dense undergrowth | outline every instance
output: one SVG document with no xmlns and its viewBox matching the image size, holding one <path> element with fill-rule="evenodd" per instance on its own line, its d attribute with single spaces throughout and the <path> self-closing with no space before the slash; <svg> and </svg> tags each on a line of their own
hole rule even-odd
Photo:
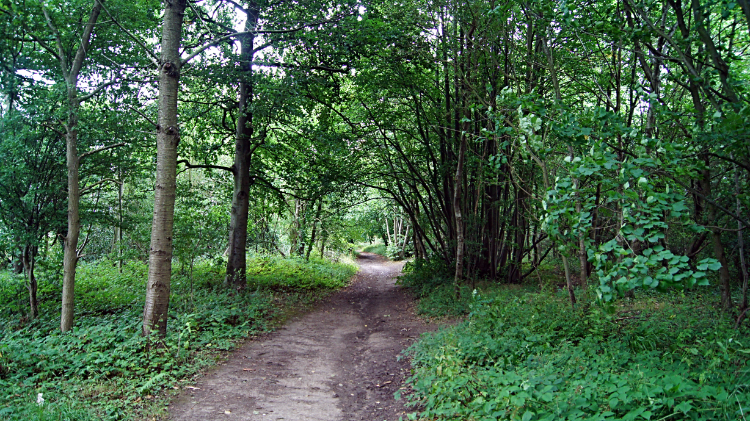
<svg viewBox="0 0 750 421">
<path fill-rule="evenodd" d="M 284 310 L 308 304 L 331 290 L 345 285 L 357 269 L 348 264 L 263 257 L 250 260 L 248 264 L 249 289 L 241 294 L 222 288 L 223 271 L 208 261 L 194 267 L 191 276 L 187 270 L 176 269 L 173 276 L 168 336 L 158 344 L 140 336 L 147 266 L 140 263 L 127 263 L 121 272 L 110 262 L 80 265 L 76 290 L 78 315 L 75 328 L 67 334 L 59 333 L 59 308 L 60 286 L 50 279 L 40 283 L 41 317 L 33 322 L 19 317 L 26 309 L 25 290 L 22 279 L 5 273 L 0 274 L 0 389 L 0 420 L 105 420 L 150 419 L 164 412 L 169 392 L 177 390 L 195 374 L 220 359 L 242 339 L 270 329 L 274 321 L 283 316 Z"/>
<path fill-rule="evenodd" d="M 454 420 L 745 420 L 750 409 L 750 333 L 747 328 L 735 330 L 731 319 L 711 305 L 719 300 L 710 289 L 671 293 L 639 292 L 634 300 L 622 300 L 607 311 L 596 304 L 582 305 L 572 309 L 564 294 L 550 291 L 540 293 L 538 286 L 517 289 L 499 288 L 455 300 L 455 289 L 451 287 L 452 302 L 443 285 L 431 288 L 436 294 L 425 294 L 420 307 L 429 314 L 431 308 L 444 308 L 458 302 L 457 314 L 465 307 L 470 313 L 464 322 L 427 336 L 408 350 L 413 366 L 409 402 L 419 411 L 410 415 L 409 419 Z M 419 292 L 423 286 L 419 281 L 438 283 L 441 276 L 425 276 L 429 268 L 419 267 L 401 280 Z"/>
<path fill-rule="evenodd" d="M 384 256 L 386 256 L 387 252 L 387 247 L 382 243 L 376 243 L 374 244 L 370 244 L 362 248 L 362 251 L 365 252 L 372 253 Z"/>
<path fill-rule="evenodd" d="M 377 242 L 379 243 L 368 244 L 362 248 L 363 253 L 364 252 L 372 253 L 380 255 L 392 260 L 396 261 L 404 259 L 404 255 L 402 247 L 398 246 L 390 245 L 386 246 L 385 244 Z"/>
</svg>

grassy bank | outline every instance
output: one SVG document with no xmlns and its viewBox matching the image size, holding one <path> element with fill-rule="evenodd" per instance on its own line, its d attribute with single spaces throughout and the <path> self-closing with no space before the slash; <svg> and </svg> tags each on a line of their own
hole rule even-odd
<svg viewBox="0 0 750 421">
<path fill-rule="evenodd" d="M 469 315 L 465 322 L 425 337 L 407 351 L 413 364 L 412 393 L 407 397 L 416 410 L 409 419 L 446 420 L 450 419 L 473 420 L 745 420 L 750 406 L 750 333 L 745 326 L 735 331 L 732 319 L 712 306 L 719 300 L 711 290 L 667 293 L 639 292 L 636 299 L 619 301 L 609 312 L 596 304 L 580 305 L 573 310 L 563 293 L 543 292 L 533 288 L 497 288 L 463 298 L 456 305 L 468 307 Z M 432 306 L 450 306 L 450 300 L 441 288 L 434 288 L 435 294 L 426 294 L 422 301 Z M 414 287 L 419 285 L 412 276 L 408 281 Z"/>
<path fill-rule="evenodd" d="M 76 327 L 66 335 L 59 332 L 59 308 L 60 286 L 52 279 L 44 279 L 40 284 L 41 318 L 31 321 L 19 316 L 25 305 L 23 280 L 7 273 L 0 274 L 0 398 L 0 420 L 105 420 L 150 419 L 164 413 L 170 393 L 178 390 L 197 373 L 220 360 L 243 339 L 270 329 L 273 323 L 292 309 L 306 305 L 335 289 L 344 286 L 357 269 L 353 265 L 320 261 L 306 262 L 299 260 L 265 257 L 252 259 L 248 265 L 249 289 L 239 294 L 222 288 L 223 270 L 209 262 L 203 262 L 192 269 L 178 268 L 173 275 L 168 335 L 159 347 L 149 346 L 148 339 L 140 336 L 147 267 L 140 263 L 128 263 L 121 272 L 110 262 L 81 265 L 76 287 L 77 313 Z"/>
</svg>

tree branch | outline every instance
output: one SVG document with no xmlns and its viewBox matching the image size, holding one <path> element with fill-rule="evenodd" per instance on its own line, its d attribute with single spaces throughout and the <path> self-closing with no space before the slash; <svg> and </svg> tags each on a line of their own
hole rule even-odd
<svg viewBox="0 0 750 421">
<path fill-rule="evenodd" d="M 73 78 L 77 78 L 80 71 L 83 65 L 83 62 L 90 44 L 91 36 L 95 25 L 103 5 L 103 0 L 95 0 L 94 5 L 92 9 L 87 23 L 81 36 L 81 42 L 71 65 L 70 74 Z M 46 8 L 45 10 L 45 16 L 46 14 Z"/>
<path fill-rule="evenodd" d="M 117 147 L 126 146 L 126 143 L 122 142 L 114 144 L 113 144 L 101 147 L 91 151 L 86 152 L 82 154 L 78 157 L 79 161 L 88 156 L 95 154 L 99 152 Z"/>
<path fill-rule="evenodd" d="M 47 122 L 43 122 L 40 124 L 44 127 L 49 129 L 53 131 L 59 135 L 64 137 L 65 135 L 65 133 L 55 128 L 48 123 Z"/>
<path fill-rule="evenodd" d="M 204 45 L 196 49 L 186 58 L 182 60 L 182 65 L 184 65 L 201 53 L 210 47 L 215 46 L 223 42 L 239 36 L 263 34 L 287 34 L 297 32 L 307 28 L 337 21 L 347 16 L 353 15 L 353 13 L 347 14 L 326 20 L 302 25 L 295 28 L 284 30 L 260 30 L 241 32 L 235 32 L 219 38 Z"/>
<path fill-rule="evenodd" d="M 121 181 L 120 181 L 113 179 L 103 179 L 91 185 L 85 187 L 80 190 L 80 195 L 83 195 L 90 191 L 94 188 L 105 183 L 110 182 L 114 183 L 115 184 L 121 184 Z"/>
<path fill-rule="evenodd" d="M 206 169 L 215 169 L 219 170 L 228 171 L 234 174 L 235 170 L 231 167 L 221 166 L 217 165 L 203 164 L 191 164 L 188 160 L 184 159 L 182 160 L 178 160 L 176 164 L 184 164 L 187 168 Z"/>
<path fill-rule="evenodd" d="M 325 66 L 306 66 L 286 63 L 270 62 L 253 62 L 252 65 L 271 67 L 289 68 L 296 69 L 301 69 L 320 70 L 344 74 L 348 73 L 348 69 L 338 69 Z"/>
<path fill-rule="evenodd" d="M 60 35 L 58 30 L 54 25 L 46 7 L 43 6 L 42 9 L 44 15 L 48 26 L 54 35 L 57 47 L 57 54 L 54 55 L 60 60 L 61 69 L 63 76 L 67 81 L 69 76 L 68 69 L 68 65 L 67 60 Z"/>
<path fill-rule="evenodd" d="M 97 94 L 107 87 L 111 86 L 117 83 L 117 80 L 113 80 L 100 85 L 96 88 L 90 93 L 85 95 L 78 98 L 81 103 L 86 101 L 86 100 L 90 99 Z"/>
<path fill-rule="evenodd" d="M 237 3 L 231 0 L 222 0 L 224 1 L 230 4 L 231 4 L 241 11 L 246 14 L 248 13 L 247 9 L 246 9 Z"/>
<path fill-rule="evenodd" d="M 32 34 L 30 34 L 31 37 L 33 41 L 37 42 L 40 46 L 49 52 L 56 59 L 61 61 L 60 57 L 56 51 L 52 48 L 45 42 L 36 36 Z"/>
<path fill-rule="evenodd" d="M 698 196 L 702 198 L 707 202 L 719 209 L 732 218 L 742 223 L 743 225 L 748 226 L 748 221 L 747 221 L 729 210 L 699 191 L 694 189 L 678 180 L 677 178 L 670 174 L 664 171 L 657 170 L 652 172 L 652 173 L 660 175 L 670 179 L 683 188 Z"/>
<path fill-rule="evenodd" d="M 152 126 L 156 127 L 159 125 L 142 112 L 134 107 L 128 105 L 129 108 L 137 113 L 149 122 Z"/>
</svg>

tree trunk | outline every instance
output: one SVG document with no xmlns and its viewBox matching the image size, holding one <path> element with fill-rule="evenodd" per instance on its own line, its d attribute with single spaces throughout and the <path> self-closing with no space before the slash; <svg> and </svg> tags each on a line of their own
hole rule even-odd
<svg viewBox="0 0 750 421">
<path fill-rule="evenodd" d="M 466 135 L 462 135 L 459 150 L 457 167 L 454 182 L 454 193 L 453 204 L 456 227 L 456 258 L 454 280 L 457 287 L 463 279 L 464 275 L 463 271 L 464 251 L 464 227 L 461 202 L 462 204 L 462 199 L 463 169 L 467 144 Z"/>
<path fill-rule="evenodd" d="M 390 235 L 389 225 L 388 223 L 389 221 L 388 217 L 386 217 L 384 218 L 385 222 L 386 232 L 386 237 L 383 237 L 384 243 L 387 248 L 390 242 Z"/>
<path fill-rule="evenodd" d="M 289 254 L 290 256 L 294 256 L 298 252 L 299 232 L 300 224 L 299 219 L 300 217 L 301 203 L 300 199 L 294 199 L 294 206 L 295 204 L 293 219 L 290 229 L 289 236 L 290 245 Z"/>
<path fill-rule="evenodd" d="M 717 228 L 711 228 L 711 235 L 714 253 L 715 258 L 721 263 L 721 267 L 719 271 L 721 286 L 721 306 L 726 310 L 730 310 L 733 306 L 731 295 L 731 286 L 730 284 L 731 276 L 728 270 L 728 263 L 724 251 L 724 246 L 721 239 L 721 230 Z"/>
<path fill-rule="evenodd" d="M 410 227 L 407 225 L 406 231 L 402 243 L 400 255 L 401 259 L 404 259 L 406 256 L 405 250 L 409 239 L 409 233 Z"/>
<path fill-rule="evenodd" d="M 710 228 L 714 255 L 714 258 L 718 260 L 721 265 L 719 272 L 721 287 L 721 304 L 723 309 L 728 310 L 733 306 L 731 298 L 730 283 L 731 277 L 728 270 L 728 265 L 724 250 L 724 246 L 721 239 L 721 230 L 718 228 Z M 704 156 L 706 167 L 703 171 L 703 178 L 701 181 L 701 186 L 706 197 L 710 199 L 712 192 L 710 162 L 707 156 Z M 715 205 L 708 203 L 708 223 L 715 226 L 718 225 L 717 209 Z"/>
<path fill-rule="evenodd" d="M 310 257 L 310 256 L 316 241 L 317 228 L 317 224 L 321 214 L 323 199 L 320 197 L 316 211 L 315 217 L 313 221 L 313 225 L 312 229 L 310 242 L 307 251 L 305 258 L 308 262 Z"/>
<path fill-rule="evenodd" d="M 144 311 L 142 332 L 144 336 L 156 330 L 162 338 L 166 335 L 170 288 L 172 251 L 173 252 L 172 238 L 176 189 L 176 168 L 177 148 L 179 141 L 179 131 L 177 123 L 177 101 L 181 63 L 179 50 L 181 41 L 181 32 L 187 0 L 174 0 L 165 3 L 161 46 L 162 56 L 160 61 L 157 138 L 157 164 L 153 215 L 146 300 Z"/>
<path fill-rule="evenodd" d="M 37 283 L 34 272 L 35 262 L 35 248 L 32 246 L 25 246 L 22 257 L 23 265 L 23 269 L 27 278 L 27 288 L 29 292 L 30 308 L 30 318 L 34 319 L 38 317 Z"/>
<path fill-rule="evenodd" d="M 23 260 L 24 262 L 23 255 L 23 250 L 20 250 L 18 255 L 16 257 L 15 253 L 12 257 L 12 267 L 13 271 L 15 274 L 19 274 L 23 273 L 24 267 Z"/>
<path fill-rule="evenodd" d="M 735 328 L 739 327 L 745 317 L 748 310 L 748 274 L 747 263 L 745 259 L 744 232 L 744 228 L 743 223 L 738 221 L 738 234 L 737 245 L 739 257 L 739 263 L 742 285 L 740 302 L 739 315 L 737 319 Z M 742 202 L 740 198 L 741 192 L 740 182 L 737 165 L 735 163 L 734 168 L 734 175 L 736 202 L 736 213 L 739 218 L 742 214 Z"/>
<path fill-rule="evenodd" d="M 321 226 L 321 230 L 322 232 L 320 248 L 319 247 L 321 259 L 322 257 L 323 259 L 326 244 L 329 236 L 329 234 L 327 230 L 323 228 L 322 224 Z"/>
<path fill-rule="evenodd" d="M 64 240 L 62 308 L 61 313 L 61 331 L 66 332 L 72 327 L 74 318 L 74 298 L 75 276 L 78 257 L 77 251 L 80 229 L 79 204 L 80 199 L 79 182 L 79 164 L 77 152 L 77 131 L 78 109 L 79 105 L 74 86 L 68 86 L 68 105 L 70 109 L 68 120 L 66 138 L 66 154 L 68 178 L 68 212 L 67 216 L 68 222 L 67 234 Z"/>
<path fill-rule="evenodd" d="M 251 2 L 247 9 L 247 19 L 245 25 L 245 32 L 251 33 L 239 39 L 241 43 L 241 61 L 240 65 L 241 77 L 239 88 L 239 115 L 237 120 L 234 165 L 233 164 L 234 188 L 230 216 L 229 253 L 226 271 L 225 284 L 239 290 L 245 289 L 247 283 L 246 276 L 246 249 L 249 206 L 249 190 L 251 186 L 250 174 L 251 148 L 251 139 L 254 133 L 252 108 L 253 96 L 253 74 L 252 63 L 254 55 L 254 31 L 257 25 L 258 17 L 258 9 L 255 2 Z"/>
<path fill-rule="evenodd" d="M 118 219 L 119 223 L 116 240 L 118 244 L 117 243 L 118 263 L 118 267 L 119 273 L 123 273 L 123 262 L 124 258 L 123 253 L 123 233 L 122 229 L 123 225 L 123 205 L 124 187 L 125 183 L 120 176 L 120 183 L 118 191 Z"/>
<path fill-rule="evenodd" d="M 77 150 L 79 109 L 80 105 L 77 90 L 78 77 L 88 50 L 90 38 L 95 24 L 101 11 L 102 5 L 99 0 L 95 0 L 77 52 L 69 70 L 66 60 L 61 40 L 48 15 L 47 17 L 50 27 L 56 35 L 61 68 L 66 82 L 68 114 L 66 125 L 66 156 L 68 180 L 68 210 L 67 217 L 68 223 L 67 234 L 64 240 L 62 305 L 61 314 L 61 331 L 66 332 L 72 327 L 74 319 L 74 294 L 76 267 L 78 260 L 78 245 L 80 230 L 79 204 L 80 200 L 79 173 L 79 158 Z"/>
<path fill-rule="evenodd" d="M 562 259 L 565 273 L 567 290 L 568 290 L 569 300 L 573 307 L 576 303 L 576 298 L 574 292 L 572 280 L 570 272 L 569 264 L 567 258 L 563 251 L 562 255 Z"/>
</svg>

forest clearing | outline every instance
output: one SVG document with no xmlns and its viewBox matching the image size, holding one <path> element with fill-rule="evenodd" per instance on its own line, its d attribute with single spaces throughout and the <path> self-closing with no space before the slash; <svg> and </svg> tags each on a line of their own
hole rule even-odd
<svg viewBox="0 0 750 421">
<path fill-rule="evenodd" d="M 115 420 L 208 417 L 185 408 L 210 408 L 217 418 L 259 419 L 274 411 L 279 417 L 342 420 L 745 420 L 750 409 L 747 227 L 750 223 L 750 2 L 746 0 L 423 0 L 404 2 L 384 0 L 0 0 L 0 418 L 14 420 Z M 215 389 L 245 402 L 215 401 Z"/>
</svg>

